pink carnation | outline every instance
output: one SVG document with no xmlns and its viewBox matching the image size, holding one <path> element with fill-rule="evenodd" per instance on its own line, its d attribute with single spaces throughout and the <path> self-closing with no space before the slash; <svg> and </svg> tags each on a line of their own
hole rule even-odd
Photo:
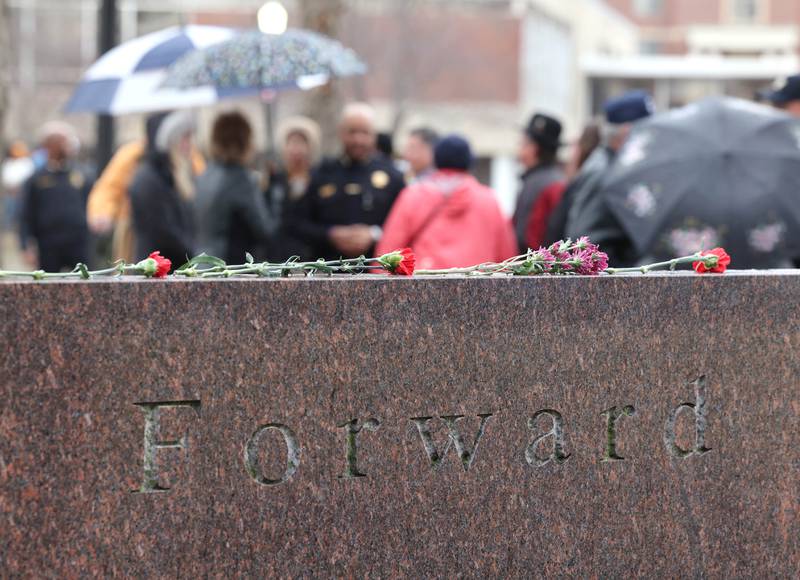
<svg viewBox="0 0 800 580">
<path fill-rule="evenodd" d="M 593 274 L 596 275 L 602 273 L 608 269 L 608 255 L 605 253 L 597 250 L 593 252 L 592 260 L 593 264 Z"/>
</svg>

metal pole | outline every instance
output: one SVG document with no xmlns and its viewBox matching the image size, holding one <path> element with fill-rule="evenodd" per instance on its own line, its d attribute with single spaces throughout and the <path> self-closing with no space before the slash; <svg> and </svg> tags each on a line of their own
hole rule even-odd
<svg viewBox="0 0 800 580">
<path fill-rule="evenodd" d="M 99 31 L 98 46 L 99 56 L 117 46 L 118 33 L 117 18 L 117 0 L 102 0 L 99 16 Z M 98 172 L 103 170 L 113 155 L 114 145 L 114 121 L 110 115 L 98 115 L 97 122 L 97 142 L 96 157 Z"/>
<path fill-rule="evenodd" d="M 275 108 L 276 102 L 274 97 L 268 98 L 263 99 L 263 110 L 265 125 L 265 152 L 268 163 L 277 161 L 277 150 L 275 140 Z"/>
</svg>

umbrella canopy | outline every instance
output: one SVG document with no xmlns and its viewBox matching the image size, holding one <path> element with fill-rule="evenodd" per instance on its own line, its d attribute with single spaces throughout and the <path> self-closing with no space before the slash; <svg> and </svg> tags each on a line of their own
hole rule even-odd
<svg viewBox="0 0 800 580">
<path fill-rule="evenodd" d="M 733 257 L 733 266 L 738 268 L 777 267 L 800 255 L 800 122 L 784 113 L 740 99 L 715 97 L 653 117 L 637 125 L 606 176 L 602 193 L 608 206 L 633 242 L 639 255 L 665 259 L 723 245 Z"/>
<path fill-rule="evenodd" d="M 116 47 L 101 57 L 85 74 L 66 107 L 66 112 L 83 112 L 118 115 L 176 109 L 213 104 L 218 100 L 217 92 L 211 87 L 203 87 L 188 91 L 180 91 L 162 88 L 166 73 L 166 68 L 187 53 L 234 38 L 236 30 L 212 26 L 186 26 L 170 28 L 134 39 Z"/>
<path fill-rule="evenodd" d="M 264 34 L 258 31 L 248 31 L 226 42 L 185 56 L 170 67 L 164 86 L 176 89 L 191 89 L 195 87 L 211 86 L 234 95 L 239 91 L 259 90 L 308 89 L 325 83 L 332 77 L 342 77 L 365 74 L 366 66 L 355 53 L 338 42 L 323 35 L 310 31 L 298 29 L 290 29 L 280 35 Z"/>
</svg>

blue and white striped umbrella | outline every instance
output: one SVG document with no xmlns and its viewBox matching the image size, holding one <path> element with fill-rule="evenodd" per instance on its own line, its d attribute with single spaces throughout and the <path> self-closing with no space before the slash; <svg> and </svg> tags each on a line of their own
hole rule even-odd
<svg viewBox="0 0 800 580">
<path fill-rule="evenodd" d="M 116 47 L 104 55 L 88 69 L 66 107 L 66 112 L 89 112 L 99 114 L 124 115 L 209 105 L 217 102 L 220 96 L 214 87 L 201 87 L 188 90 L 178 90 L 162 87 L 166 74 L 166 68 L 186 54 L 194 50 L 208 47 L 233 38 L 238 32 L 224 27 L 190 25 L 182 27 L 173 27 L 137 38 Z"/>
</svg>

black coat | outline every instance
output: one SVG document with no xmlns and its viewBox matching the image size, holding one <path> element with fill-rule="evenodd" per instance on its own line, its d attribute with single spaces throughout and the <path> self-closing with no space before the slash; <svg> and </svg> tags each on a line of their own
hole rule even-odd
<svg viewBox="0 0 800 580">
<path fill-rule="evenodd" d="M 45 167 L 36 171 L 23 186 L 21 220 L 21 235 L 23 246 L 30 239 L 35 240 L 40 247 L 68 244 L 75 241 L 85 243 L 88 238 L 88 230 L 86 216 L 86 208 L 88 195 L 93 183 L 86 172 L 71 165 L 57 168 Z"/>
<path fill-rule="evenodd" d="M 615 161 L 616 153 L 607 147 L 598 147 L 586 162 L 579 175 L 576 186 L 571 194 L 569 211 L 567 216 L 565 236 L 574 239 L 587 235 L 594 243 L 599 245 L 601 250 L 608 254 L 609 264 L 615 267 L 630 267 L 636 265 L 643 256 L 637 256 L 632 242 L 613 213 L 607 205 L 603 193 L 604 180 L 612 163 Z"/>
<path fill-rule="evenodd" d="M 293 217 L 303 210 L 303 198 L 307 192 L 307 187 L 300 191 L 294 192 L 287 174 L 281 170 L 271 174 L 264 196 L 270 213 L 277 221 L 277 230 L 267 246 L 267 258 L 274 262 L 282 262 L 294 256 L 307 260 L 315 259 L 314 251 L 311 244 L 299 238 L 292 228 Z"/>
<path fill-rule="evenodd" d="M 61 167 L 45 167 L 35 172 L 24 185 L 22 193 L 22 210 L 20 216 L 20 232 L 21 244 L 24 249 L 30 240 L 34 240 L 38 247 L 39 265 L 43 270 L 54 271 L 72 267 L 79 262 L 86 263 L 89 259 L 89 234 L 86 217 L 87 198 L 92 186 L 92 180 L 86 171 L 71 164 Z"/>
<path fill-rule="evenodd" d="M 565 240 L 568 236 L 568 230 L 571 215 L 575 213 L 575 207 L 578 200 L 586 196 L 586 192 L 594 188 L 602 177 L 608 165 L 607 156 L 603 148 L 598 148 L 586 162 L 581 170 L 567 186 L 560 201 L 549 218 L 545 242 L 548 246 L 560 240 Z"/>
<path fill-rule="evenodd" d="M 307 192 L 297 204 L 295 213 L 291 218 L 290 232 L 298 238 L 311 245 L 315 257 L 334 259 L 340 257 L 340 253 L 329 241 L 328 233 L 331 227 L 338 225 L 364 224 L 382 226 L 395 200 L 405 185 L 404 177 L 384 156 L 376 155 L 366 163 L 353 162 L 346 157 L 324 161 L 314 173 Z"/>
<path fill-rule="evenodd" d="M 264 259 L 264 249 L 275 229 L 274 221 L 268 213 L 257 177 L 242 165 L 222 164 L 214 162 L 198 180 L 195 204 L 198 231 L 197 250 L 223 259 L 230 264 L 244 263 L 245 254 L 249 253 L 259 259 Z"/>
<path fill-rule="evenodd" d="M 527 230 L 532 212 L 540 196 L 544 190 L 555 183 L 564 181 L 565 176 L 562 168 L 556 164 L 544 164 L 529 169 L 522 175 L 522 188 L 518 196 L 514 215 L 512 221 L 520 252 L 524 253 L 528 250 Z"/>
<path fill-rule="evenodd" d="M 176 189 L 167 155 L 150 151 L 143 158 L 130 186 L 129 191 L 136 242 L 136 256 L 139 261 L 157 249 L 164 256 L 172 261 L 174 268 L 181 267 L 194 253 L 194 221 L 192 203 L 184 199 Z"/>
</svg>

